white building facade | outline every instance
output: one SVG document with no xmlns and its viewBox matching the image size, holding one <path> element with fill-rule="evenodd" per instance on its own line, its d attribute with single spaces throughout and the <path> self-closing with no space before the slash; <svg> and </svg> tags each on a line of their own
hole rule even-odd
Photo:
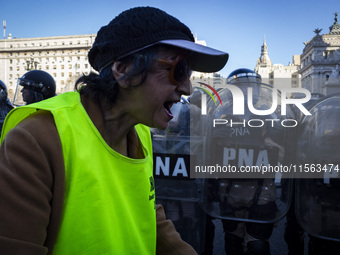
<svg viewBox="0 0 340 255">
<path fill-rule="evenodd" d="M 57 93 L 62 93 L 68 91 L 73 90 L 74 84 L 77 78 L 83 74 L 89 74 L 91 70 L 87 57 L 88 52 L 94 41 L 96 34 L 88 34 L 86 35 L 65 36 L 30 38 L 21 38 L 19 39 L 8 36 L 8 38 L 0 40 L 0 78 L 7 86 L 9 97 L 12 101 L 16 88 L 17 80 L 28 71 L 32 69 L 36 69 L 46 71 L 55 79 L 57 87 Z"/>
<path fill-rule="evenodd" d="M 36 69 L 46 71 L 55 79 L 57 87 L 57 94 L 73 90 L 75 82 L 82 74 L 89 74 L 93 70 L 88 61 L 87 54 L 95 39 L 96 34 L 89 34 L 85 35 L 63 36 L 50 37 L 28 38 L 13 38 L 10 36 L 6 39 L 0 39 L 0 79 L 7 85 L 9 97 L 12 101 L 13 99 L 18 79 L 28 71 L 32 69 Z M 209 73 L 193 72 L 191 78 L 193 86 L 202 86 L 197 82 L 202 82 L 212 86 L 223 83 L 222 78 L 219 73 Z M 196 42 L 206 46 L 206 42 L 195 38 Z"/>
<path fill-rule="evenodd" d="M 292 63 L 287 65 L 279 64 L 273 64 L 268 54 L 268 47 L 264 38 L 264 42 L 261 48 L 261 55 L 258 59 L 257 63 L 255 67 L 255 72 L 261 75 L 263 82 L 272 85 L 278 89 L 287 88 L 296 88 L 301 86 L 300 81 L 300 74 L 297 72 L 300 68 L 300 55 L 294 55 L 292 59 Z"/>
<path fill-rule="evenodd" d="M 315 29 L 314 31 L 316 35 L 308 42 L 305 42 L 305 46 L 301 55 L 301 61 L 302 65 L 300 70 L 302 87 L 307 89 L 313 93 L 329 94 L 325 85 L 336 68 L 336 66 L 340 64 L 340 26 L 337 19 L 337 13 L 335 13 L 335 20 L 333 25 L 329 29 L 329 33 L 320 35 L 321 29 Z"/>
</svg>

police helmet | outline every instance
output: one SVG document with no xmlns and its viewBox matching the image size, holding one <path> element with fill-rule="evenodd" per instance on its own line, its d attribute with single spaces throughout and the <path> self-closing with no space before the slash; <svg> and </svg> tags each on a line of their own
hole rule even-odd
<svg viewBox="0 0 340 255">
<path fill-rule="evenodd" d="M 262 81 L 261 76 L 252 70 L 251 69 L 243 68 L 239 68 L 230 73 L 227 78 L 227 83 L 236 83 L 243 80 L 242 78 L 246 78 L 250 81 L 252 80 L 255 82 L 260 82 Z"/>
<path fill-rule="evenodd" d="M 56 85 L 54 80 L 52 76 L 46 72 L 41 70 L 32 70 L 23 75 L 22 77 L 18 79 L 18 85 L 20 85 L 29 90 L 31 90 L 42 94 L 43 98 L 46 99 L 55 96 L 56 89 Z"/>
<path fill-rule="evenodd" d="M 4 82 L 0 80 L 0 92 L 1 98 L 7 98 L 7 88 Z"/>
<path fill-rule="evenodd" d="M 5 84 L 1 79 L 0 82 L 0 89 L 3 90 L 7 91 L 7 88 Z"/>
</svg>

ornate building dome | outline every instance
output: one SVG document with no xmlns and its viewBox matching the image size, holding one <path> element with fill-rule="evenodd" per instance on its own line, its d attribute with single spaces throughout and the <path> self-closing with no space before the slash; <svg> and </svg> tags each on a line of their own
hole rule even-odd
<svg viewBox="0 0 340 255">
<path fill-rule="evenodd" d="M 334 73 L 339 72 L 340 56 L 340 26 L 338 23 L 338 14 L 336 11 L 333 25 L 329 27 L 329 33 L 320 35 L 321 29 L 318 28 L 314 30 L 316 35 L 308 42 L 304 42 L 305 46 L 301 55 L 301 69 L 298 71 L 301 75 L 301 84 L 303 88 L 306 88 L 312 92 L 328 95 L 335 92 L 334 88 L 336 87 L 340 88 L 338 78 Z"/>
<path fill-rule="evenodd" d="M 340 25 L 338 24 L 338 20 L 337 18 L 338 14 L 336 11 L 334 15 L 335 15 L 334 21 L 335 20 L 333 25 L 330 28 L 330 33 L 328 34 L 333 34 L 340 35 Z"/>
</svg>

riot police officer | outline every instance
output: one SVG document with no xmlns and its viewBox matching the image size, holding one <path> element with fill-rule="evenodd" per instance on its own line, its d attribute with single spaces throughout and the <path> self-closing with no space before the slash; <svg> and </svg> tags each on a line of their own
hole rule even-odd
<svg viewBox="0 0 340 255">
<path fill-rule="evenodd" d="M 340 254 L 340 199 L 339 195 L 340 187 L 340 164 L 340 148 L 339 144 L 340 134 L 339 122 L 340 118 L 340 94 L 334 94 L 329 96 L 321 97 L 309 110 L 313 115 L 307 116 L 303 119 L 299 129 L 297 147 L 297 153 L 298 165 L 303 166 L 298 176 L 295 194 L 296 201 L 295 206 L 297 221 L 304 231 L 309 234 L 308 255 L 333 255 Z M 288 254 L 299 254 L 292 252 Z M 288 246 L 291 252 L 289 241 Z"/>
<path fill-rule="evenodd" d="M 1 133 L 2 126 L 6 116 L 9 112 L 9 111 L 13 109 L 13 106 L 10 101 L 8 97 L 7 88 L 5 84 L 0 79 L 0 135 Z"/>
<path fill-rule="evenodd" d="M 211 142 L 208 149 L 210 153 L 208 165 L 216 165 L 233 166 L 237 169 L 268 164 L 277 166 L 284 163 L 287 159 L 287 154 L 290 150 L 286 148 L 284 130 L 279 121 L 270 123 L 264 120 L 270 119 L 277 120 L 281 119 L 279 107 L 273 109 L 273 113 L 264 116 L 254 114 L 246 102 L 251 90 L 252 106 L 261 112 L 272 108 L 272 95 L 275 91 L 272 86 L 263 83 L 260 75 L 247 68 L 240 68 L 229 74 L 227 87 L 218 92 L 223 103 L 216 107 L 211 115 L 214 120 L 225 120 L 224 125 L 212 126 L 207 130 L 207 140 Z M 207 209 L 211 215 L 222 219 L 225 236 L 225 250 L 228 255 L 245 254 L 253 255 L 257 254 L 270 255 L 270 248 L 269 239 L 273 231 L 274 223 L 284 216 L 285 212 L 277 207 L 277 193 L 282 192 L 282 187 L 278 188 L 279 178 L 267 178 L 255 177 L 251 175 L 230 177 L 230 173 L 210 182 L 219 187 L 210 187 L 211 192 L 217 192 L 219 197 L 217 201 L 209 202 Z M 233 113 L 233 109 L 241 99 L 235 101 L 231 88 L 242 92 L 246 101 L 242 102 L 245 111 L 242 115 Z M 283 208 L 289 208 L 286 203 Z M 247 124 L 250 120 L 251 125 Z"/>
<path fill-rule="evenodd" d="M 183 240 L 190 243 L 200 254 L 204 248 L 205 214 L 199 204 L 201 195 L 200 180 L 196 180 L 190 177 L 190 159 L 191 151 L 196 146 L 200 147 L 201 141 L 198 141 L 196 145 L 191 139 L 200 135 L 200 127 L 196 121 L 200 116 L 200 109 L 195 105 L 190 103 L 186 98 L 182 97 L 180 102 L 176 103 L 171 107 L 171 111 L 174 116 L 170 122 L 166 130 L 160 130 L 155 128 L 151 128 L 154 157 L 154 170 L 156 197 L 156 203 L 162 204 L 168 218 L 172 221 Z"/>
<path fill-rule="evenodd" d="M 48 98 L 52 97 L 56 95 L 56 85 L 54 80 L 52 76 L 46 72 L 41 70 L 31 70 L 23 75 L 22 77 L 18 79 L 17 87 L 14 99 L 14 104 L 17 105 L 29 104 L 41 101 Z"/>
</svg>

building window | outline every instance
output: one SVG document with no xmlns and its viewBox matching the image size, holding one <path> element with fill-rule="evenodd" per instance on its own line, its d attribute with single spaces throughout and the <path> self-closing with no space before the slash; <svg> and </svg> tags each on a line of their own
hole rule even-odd
<svg viewBox="0 0 340 255">
<path fill-rule="evenodd" d="M 328 53 L 327 51 L 326 51 L 323 52 L 323 56 L 326 60 Z"/>
</svg>

